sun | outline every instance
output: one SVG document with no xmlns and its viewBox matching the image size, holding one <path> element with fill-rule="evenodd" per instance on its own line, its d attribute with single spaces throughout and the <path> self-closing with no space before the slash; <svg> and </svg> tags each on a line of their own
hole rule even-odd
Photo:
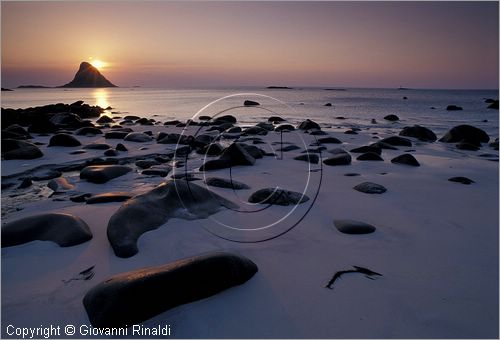
<svg viewBox="0 0 500 340">
<path fill-rule="evenodd" d="M 91 65 L 98 69 L 99 70 L 103 69 L 106 65 L 106 63 L 100 60 L 95 59 L 90 61 Z"/>
</svg>

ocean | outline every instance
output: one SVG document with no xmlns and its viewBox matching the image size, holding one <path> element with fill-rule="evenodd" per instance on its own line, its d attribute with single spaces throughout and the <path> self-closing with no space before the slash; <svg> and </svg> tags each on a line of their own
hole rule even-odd
<svg viewBox="0 0 500 340">
<path fill-rule="evenodd" d="M 121 88 L 75 89 L 48 88 L 44 89 L 16 89 L 11 92 L 1 92 L 1 107 L 6 108 L 23 108 L 61 102 L 66 103 L 82 100 L 91 105 L 98 105 L 105 108 L 111 105 L 113 116 L 136 115 L 162 121 L 177 119 L 182 121 L 202 115 L 231 114 L 237 117 L 240 123 L 250 124 L 267 119 L 270 115 L 278 115 L 294 123 L 309 117 L 325 126 L 374 127 L 371 119 L 376 119 L 378 128 L 391 127 L 393 123 L 385 121 L 383 117 L 389 114 L 396 114 L 401 119 L 400 123 L 408 125 L 419 124 L 433 129 L 438 135 L 455 125 L 467 123 L 483 129 L 493 137 L 498 137 L 499 117 L 498 110 L 488 109 L 484 99 L 490 98 L 498 99 L 498 90 L 436 90 L 398 89 L 371 89 L 353 88 L 326 90 L 321 88 L 268 89 L 253 87 L 239 88 L 197 89 Z M 258 102 L 262 105 L 255 107 L 242 107 L 243 102 L 248 99 Z M 463 111 L 447 111 L 446 106 L 453 104 L 463 107 Z M 331 106 L 324 105 L 331 102 Z"/>
</svg>

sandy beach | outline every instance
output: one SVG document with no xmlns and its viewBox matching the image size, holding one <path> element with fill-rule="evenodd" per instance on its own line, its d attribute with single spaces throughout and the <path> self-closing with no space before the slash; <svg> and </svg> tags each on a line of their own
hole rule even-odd
<svg viewBox="0 0 500 340">
<path fill-rule="evenodd" d="M 458 131 L 459 143 L 438 141 L 448 134 L 438 134 L 433 142 L 427 131 L 416 137 L 405 120 L 381 121 L 360 129 L 305 120 L 269 119 L 256 125 L 240 124 L 238 117 L 193 117 L 192 122 L 173 124 L 104 111 L 108 119 L 92 117 L 85 124 L 78 116 L 58 116 L 53 132 L 29 132 L 21 127 L 10 128 L 12 133 L 32 137 L 10 139 L 34 144 L 44 156 L 19 160 L 7 153 L 27 146 L 2 142 L 10 150 L 2 151 L 2 337 L 16 337 L 4 332 L 9 324 L 19 328 L 75 325 L 78 337 L 111 337 L 98 332 L 114 324 L 92 308 L 104 298 L 112 304 L 125 303 L 128 296 L 99 291 L 101 282 L 126 272 L 125 280 L 135 280 L 134 271 L 159 266 L 150 272 L 170 272 L 169 277 L 157 279 L 170 289 L 146 288 L 137 292 L 146 300 L 138 309 L 145 309 L 163 294 L 183 294 L 183 288 L 169 264 L 186 265 L 176 261 L 197 256 L 188 281 L 194 292 L 212 285 L 225 285 L 219 292 L 186 301 L 144 319 L 130 318 L 147 329 L 169 326 L 173 338 L 488 338 L 498 336 L 498 136 L 490 135 L 485 143 L 477 130 Z M 258 269 L 234 284 L 210 260 L 212 255 L 222 251 L 252 262 Z M 84 222 L 79 239 L 73 231 L 60 236 L 67 223 L 50 214 L 68 214 Z M 42 215 L 55 227 L 48 231 L 37 221 Z M 139 336 L 129 324 L 121 338 Z M 125 317 L 138 312 L 112 306 Z M 13 222 L 21 220 L 24 230 Z"/>
</svg>

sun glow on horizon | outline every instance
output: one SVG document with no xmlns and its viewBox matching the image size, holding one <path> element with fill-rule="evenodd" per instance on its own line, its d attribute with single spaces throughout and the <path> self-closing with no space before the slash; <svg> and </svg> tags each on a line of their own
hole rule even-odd
<svg viewBox="0 0 500 340">
<path fill-rule="evenodd" d="M 90 58 L 90 64 L 99 70 L 101 70 L 108 64 L 100 60 L 96 59 L 94 59 Z"/>
</svg>

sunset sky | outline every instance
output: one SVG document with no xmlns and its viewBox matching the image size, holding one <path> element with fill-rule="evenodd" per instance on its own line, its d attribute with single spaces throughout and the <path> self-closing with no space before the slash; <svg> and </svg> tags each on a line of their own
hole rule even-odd
<svg viewBox="0 0 500 340">
<path fill-rule="evenodd" d="M 101 60 L 107 63 L 101 70 L 108 79 L 119 86 L 176 87 L 202 87 L 258 85 L 373 87 L 451 88 L 498 88 L 498 29 L 498 2 L 183 2 L 11 2 L 1 1 L 2 87 L 14 87 L 22 84 L 61 85 L 71 80 L 81 61 Z"/>
</svg>

